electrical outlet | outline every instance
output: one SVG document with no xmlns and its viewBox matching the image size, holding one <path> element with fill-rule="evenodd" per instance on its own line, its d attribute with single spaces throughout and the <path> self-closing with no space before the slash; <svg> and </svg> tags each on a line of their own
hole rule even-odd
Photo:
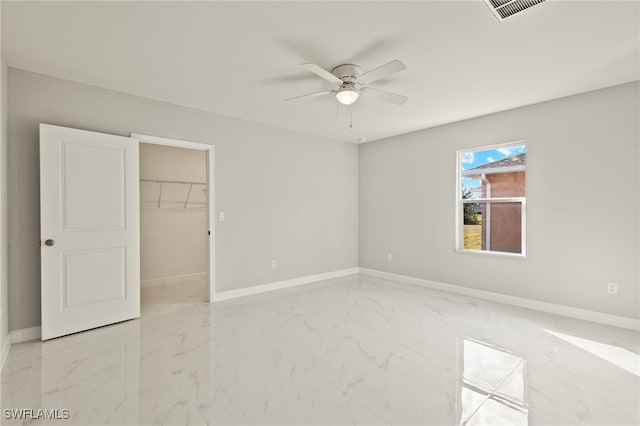
<svg viewBox="0 0 640 426">
<path fill-rule="evenodd" d="M 225 213 L 222 211 L 220 211 L 218 215 L 218 221 L 220 222 L 224 222 L 225 218 Z"/>
<path fill-rule="evenodd" d="M 610 295 L 617 295 L 618 293 L 618 284 L 616 283 L 608 283 L 607 286 L 607 293 Z"/>
<path fill-rule="evenodd" d="M 392 253 L 387 253 L 387 261 L 392 261 L 393 256 Z"/>
<path fill-rule="evenodd" d="M 277 264 L 276 260 L 272 260 L 271 265 L 272 269 L 276 269 L 277 268 Z"/>
</svg>

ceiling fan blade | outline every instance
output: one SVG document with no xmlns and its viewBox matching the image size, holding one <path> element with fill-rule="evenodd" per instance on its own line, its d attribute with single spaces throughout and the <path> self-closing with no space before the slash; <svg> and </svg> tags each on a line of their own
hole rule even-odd
<svg viewBox="0 0 640 426">
<path fill-rule="evenodd" d="M 366 87 L 362 90 L 364 91 L 372 96 L 376 97 L 381 100 L 389 102 L 399 106 L 404 104 L 408 99 L 408 97 L 371 87 Z"/>
<path fill-rule="evenodd" d="M 342 85 L 344 82 L 337 77 L 326 70 L 315 64 L 311 63 L 304 63 L 300 65 L 307 70 L 332 83 L 338 85 Z"/>
<path fill-rule="evenodd" d="M 316 92 L 299 96 L 294 97 L 286 99 L 283 100 L 286 101 L 290 101 L 299 99 L 304 98 L 308 98 L 320 96 L 328 94 L 332 94 L 336 92 L 332 90 L 323 90 L 325 91 Z"/>
<path fill-rule="evenodd" d="M 369 84 L 380 79 L 384 78 L 396 73 L 404 70 L 407 68 L 405 64 L 397 59 L 378 67 L 371 70 L 365 73 L 358 77 L 357 81 L 361 84 Z"/>
</svg>

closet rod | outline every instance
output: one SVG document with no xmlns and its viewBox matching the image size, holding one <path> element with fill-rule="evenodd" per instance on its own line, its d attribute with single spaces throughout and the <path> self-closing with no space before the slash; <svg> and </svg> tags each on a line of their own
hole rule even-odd
<svg viewBox="0 0 640 426">
<path fill-rule="evenodd" d="M 208 184 L 206 182 L 190 181 L 165 180 L 159 179 L 140 179 L 141 182 L 163 183 L 180 184 L 189 184 L 200 185 L 204 185 Z"/>
<path fill-rule="evenodd" d="M 184 209 L 186 209 L 188 205 L 192 191 L 193 185 L 207 185 L 207 182 L 189 181 L 166 180 L 156 179 L 142 179 L 141 177 L 140 181 L 143 182 L 159 183 L 160 185 L 157 206 L 159 208 L 161 208 L 161 204 L 163 188 L 163 183 L 178 184 L 182 184 L 189 185 L 189 189 L 184 205 Z"/>
</svg>

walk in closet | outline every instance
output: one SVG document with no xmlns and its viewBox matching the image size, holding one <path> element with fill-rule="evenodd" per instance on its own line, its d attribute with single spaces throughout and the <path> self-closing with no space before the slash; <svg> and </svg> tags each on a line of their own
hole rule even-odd
<svg viewBox="0 0 640 426">
<path fill-rule="evenodd" d="M 156 304 L 195 303 L 206 302 L 208 289 L 207 204 L 207 161 L 205 152 L 196 150 L 151 144 L 141 143 L 140 148 L 141 249 L 141 300 L 143 305 Z"/>
</svg>

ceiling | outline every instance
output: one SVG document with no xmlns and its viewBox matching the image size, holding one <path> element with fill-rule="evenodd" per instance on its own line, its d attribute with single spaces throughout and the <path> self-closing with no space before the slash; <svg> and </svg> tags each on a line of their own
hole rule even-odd
<svg viewBox="0 0 640 426">
<path fill-rule="evenodd" d="M 2 2 L 2 37 L 5 59 L 10 66 L 274 126 L 346 141 L 372 140 L 640 79 L 640 9 L 638 1 L 568 1 L 550 0 L 499 23 L 481 0 L 466 1 L 384 2 L 46 2 Z M 409 101 L 401 107 L 363 96 L 353 107 L 353 128 L 344 133 L 343 122 L 337 118 L 337 102 L 331 97 L 282 102 L 284 98 L 332 88 L 331 84 L 301 69 L 298 64 L 312 61 L 329 70 L 340 63 L 355 63 L 367 70 L 397 58 L 406 63 L 408 69 L 373 86 L 409 96 Z"/>
</svg>

